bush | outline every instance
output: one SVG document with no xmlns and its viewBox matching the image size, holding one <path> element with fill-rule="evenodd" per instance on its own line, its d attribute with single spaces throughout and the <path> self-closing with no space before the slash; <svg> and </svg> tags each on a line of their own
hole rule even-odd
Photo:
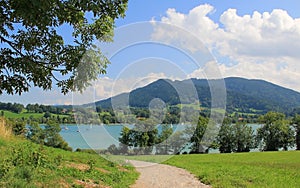
<svg viewBox="0 0 300 188">
<path fill-rule="evenodd" d="M 50 121 L 48 121 L 47 124 L 44 129 L 41 128 L 37 122 L 32 122 L 29 128 L 29 131 L 27 135 L 27 138 L 32 141 L 39 144 L 43 144 L 50 147 L 59 148 L 69 151 L 72 151 L 72 148 L 68 146 L 68 143 L 66 142 L 65 141 L 59 133 L 61 131 L 61 127 L 57 123 Z"/>
</svg>

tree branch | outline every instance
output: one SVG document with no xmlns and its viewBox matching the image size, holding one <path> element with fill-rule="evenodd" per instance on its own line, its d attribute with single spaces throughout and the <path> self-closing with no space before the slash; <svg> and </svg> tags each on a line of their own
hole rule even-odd
<svg viewBox="0 0 300 188">
<path fill-rule="evenodd" d="M 18 49 L 13 45 L 17 45 L 16 44 L 6 39 L 0 35 L 1 42 L 2 41 L 6 42 L 10 47 L 11 47 L 20 55 L 23 57 L 25 57 L 25 55 Z"/>
</svg>

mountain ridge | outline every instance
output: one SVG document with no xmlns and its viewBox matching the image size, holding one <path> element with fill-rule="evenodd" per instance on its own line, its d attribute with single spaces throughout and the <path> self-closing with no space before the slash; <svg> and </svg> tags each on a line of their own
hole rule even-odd
<svg viewBox="0 0 300 188">
<path fill-rule="evenodd" d="M 249 79 L 237 77 L 226 77 L 224 81 L 226 89 L 226 108 L 228 112 L 232 112 L 236 111 L 243 112 L 259 112 L 264 113 L 268 111 L 272 111 L 289 112 L 296 108 L 300 107 L 300 93 L 294 90 L 286 88 L 264 80 L 256 79 Z M 211 96 L 209 84 L 214 81 L 218 81 L 220 79 L 214 79 L 210 80 L 194 78 L 180 81 L 176 80 L 174 81 L 167 79 L 159 79 L 143 87 L 135 89 L 130 92 L 117 95 L 107 99 L 95 102 L 95 105 L 104 108 L 108 108 L 112 107 L 111 103 L 113 100 L 114 107 L 121 105 L 125 105 L 133 107 L 148 107 L 150 102 L 155 98 L 159 98 L 168 105 L 185 104 L 193 103 L 198 99 L 194 98 L 197 94 L 202 107 L 210 108 L 211 102 Z M 196 91 L 192 92 L 194 86 Z"/>
</svg>

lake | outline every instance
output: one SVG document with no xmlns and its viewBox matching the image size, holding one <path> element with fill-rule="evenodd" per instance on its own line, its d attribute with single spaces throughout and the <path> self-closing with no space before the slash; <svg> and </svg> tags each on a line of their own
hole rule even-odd
<svg viewBox="0 0 300 188">
<path fill-rule="evenodd" d="M 75 150 L 78 148 L 85 149 L 107 149 L 110 145 L 115 144 L 117 147 L 119 144 L 118 139 L 120 135 L 123 125 L 118 125 L 66 125 L 62 125 L 62 130 L 60 133 L 67 143 Z M 178 131 L 182 130 L 186 125 L 173 125 L 173 130 Z M 255 131 L 261 125 L 257 124 L 249 124 Z M 134 125 L 125 125 L 132 129 Z M 161 131 L 161 126 L 157 126 L 158 130 Z M 211 151 L 214 153 L 219 151 L 215 151 Z"/>
<path fill-rule="evenodd" d="M 74 150 L 78 148 L 85 149 L 89 148 L 96 149 L 104 149 L 108 148 L 108 147 L 113 144 L 118 145 L 118 139 L 120 135 L 123 125 L 90 125 L 63 125 L 60 133 L 61 135 L 65 140 Z"/>
</svg>

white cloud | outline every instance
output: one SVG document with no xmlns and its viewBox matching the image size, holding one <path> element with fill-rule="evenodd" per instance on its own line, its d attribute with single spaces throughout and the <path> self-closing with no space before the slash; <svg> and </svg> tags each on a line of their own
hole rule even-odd
<svg viewBox="0 0 300 188">
<path fill-rule="evenodd" d="M 86 89 L 82 94 L 78 93 L 73 93 L 73 104 L 84 104 L 93 102 L 112 97 L 117 95 L 123 93 L 129 92 L 137 88 L 145 86 L 152 82 L 153 82 L 159 79 L 166 79 L 166 78 L 170 79 L 168 76 L 163 73 L 149 73 L 149 74 L 142 77 L 130 77 L 114 79 L 107 77 L 100 78 L 92 84 L 92 86 Z"/>
<path fill-rule="evenodd" d="M 251 15 L 239 16 L 234 8 L 225 11 L 220 18 L 221 23 L 224 25 L 224 31 L 223 40 L 215 41 L 223 54 L 229 54 L 233 56 L 268 57 L 295 57 L 299 58 L 300 40 L 300 19 L 294 19 L 290 17 L 286 11 L 278 9 L 273 10 L 271 13 L 265 12 L 262 14 L 255 12 Z"/>
<path fill-rule="evenodd" d="M 218 64 L 214 61 L 208 61 L 203 67 L 198 69 L 187 75 L 187 78 L 191 78 L 206 79 L 218 79 L 222 78 L 222 73 Z"/>
<path fill-rule="evenodd" d="M 300 87 L 298 81 L 300 78 L 300 70 L 299 66 L 300 60 L 300 19 L 291 17 L 286 10 L 275 9 L 271 12 L 265 12 L 261 13 L 256 11 L 251 15 L 238 15 L 236 9 L 228 9 L 220 16 L 220 23 L 217 23 L 208 17 L 215 11 L 213 6 L 205 4 L 194 8 L 187 14 L 183 14 L 173 9 L 168 9 L 165 16 L 161 18 L 161 22 L 169 24 L 173 24 L 177 26 L 185 29 L 201 39 L 211 51 L 215 51 L 222 56 L 217 59 L 219 64 L 218 66 L 224 77 L 229 76 L 238 76 L 250 78 L 256 78 L 263 79 L 300 91 Z M 177 40 L 179 36 L 174 35 L 172 39 L 170 37 L 174 31 L 166 30 L 162 28 L 156 28 L 156 33 L 152 34 L 161 40 Z M 226 56 L 237 63 L 233 66 L 228 64 L 228 61 L 225 61 Z M 189 43 L 182 47 L 188 49 L 196 45 L 189 41 Z M 193 72 L 189 76 L 196 75 L 205 70 L 202 68 Z"/>
<path fill-rule="evenodd" d="M 223 31 L 219 29 L 219 25 L 212 20 L 206 15 L 213 12 L 214 8 L 210 5 L 206 4 L 194 8 L 186 15 L 178 12 L 174 9 L 168 9 L 165 17 L 162 17 L 160 21 L 166 24 L 174 25 L 185 30 L 185 32 L 179 30 L 179 29 L 175 30 L 173 26 L 168 27 L 165 25 L 159 25 L 156 27 L 152 37 L 157 40 L 160 40 L 168 42 L 172 40 L 176 39 L 176 42 L 181 41 L 182 38 L 187 42 L 183 45 L 188 49 L 192 51 L 196 48 L 200 45 L 199 41 L 195 41 L 195 36 L 197 36 L 200 40 L 206 44 L 212 44 L 214 41 L 212 37 L 218 37 Z M 193 36 L 186 36 L 187 33 L 193 34 Z M 153 19 L 151 23 L 155 23 Z M 186 35 L 183 37 L 183 33 Z"/>
</svg>

